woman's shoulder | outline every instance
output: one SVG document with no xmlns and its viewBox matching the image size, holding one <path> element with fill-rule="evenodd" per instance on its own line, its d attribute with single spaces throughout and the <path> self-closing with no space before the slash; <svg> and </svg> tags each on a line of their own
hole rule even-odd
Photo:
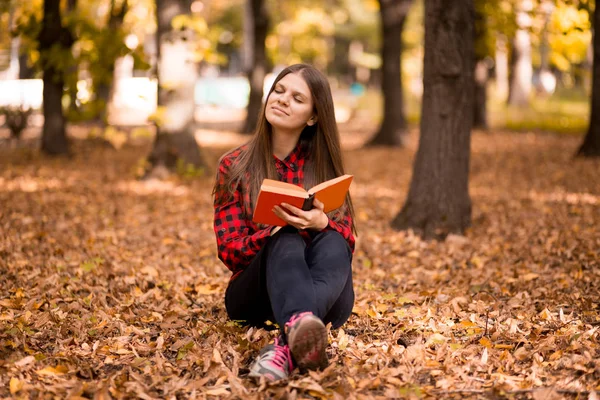
<svg viewBox="0 0 600 400">
<path fill-rule="evenodd" d="M 236 161 L 240 156 L 242 154 L 247 150 L 248 146 L 249 145 L 245 144 L 228 151 L 219 158 L 218 165 L 219 169 L 229 170 Z"/>
</svg>

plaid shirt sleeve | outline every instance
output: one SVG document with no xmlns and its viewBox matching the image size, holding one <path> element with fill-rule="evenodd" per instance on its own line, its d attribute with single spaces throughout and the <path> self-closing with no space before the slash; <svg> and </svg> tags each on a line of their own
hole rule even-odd
<svg viewBox="0 0 600 400">
<path fill-rule="evenodd" d="M 242 201 L 243 197 L 242 189 L 238 185 L 231 199 L 228 192 L 215 193 L 214 206 L 214 229 L 216 237 L 219 259 L 235 274 L 241 272 L 252 260 L 269 239 L 272 227 L 255 231 L 252 223 L 245 218 Z M 220 162 L 217 177 L 218 183 L 224 183 L 232 160 L 224 157 Z"/>
<path fill-rule="evenodd" d="M 355 240 L 354 236 L 352 232 L 352 218 L 349 212 L 345 212 L 343 217 L 339 221 L 335 221 L 329 218 L 329 223 L 325 230 L 332 230 L 336 231 L 342 235 L 347 242 L 352 252 L 354 252 L 355 246 Z"/>
</svg>

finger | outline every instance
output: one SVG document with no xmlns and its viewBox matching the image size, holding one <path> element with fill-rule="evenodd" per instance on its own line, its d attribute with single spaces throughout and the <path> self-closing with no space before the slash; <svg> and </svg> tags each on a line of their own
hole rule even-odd
<svg viewBox="0 0 600 400">
<path fill-rule="evenodd" d="M 278 217 L 282 219 L 286 222 L 289 223 L 289 220 L 290 214 L 286 212 L 281 208 L 279 206 L 275 206 L 273 209 L 273 211 Z"/>
<path fill-rule="evenodd" d="M 315 198 L 313 202 L 314 207 L 320 210 L 323 210 L 324 208 L 324 204 L 316 198 Z"/>
<path fill-rule="evenodd" d="M 305 229 L 305 228 L 307 224 L 305 220 L 301 218 L 297 217 L 287 214 L 285 221 L 289 224 L 299 229 Z"/>
<path fill-rule="evenodd" d="M 281 203 L 281 206 L 287 210 L 291 213 L 297 216 L 302 217 L 304 216 L 305 213 L 306 212 L 292 205 L 285 203 Z"/>
</svg>

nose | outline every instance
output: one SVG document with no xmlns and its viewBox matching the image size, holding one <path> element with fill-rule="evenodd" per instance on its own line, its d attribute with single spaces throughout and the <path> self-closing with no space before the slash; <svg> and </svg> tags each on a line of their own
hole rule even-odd
<svg viewBox="0 0 600 400">
<path fill-rule="evenodd" d="M 280 104 L 287 105 L 289 101 L 286 93 L 282 93 L 278 98 L 278 101 Z"/>
</svg>

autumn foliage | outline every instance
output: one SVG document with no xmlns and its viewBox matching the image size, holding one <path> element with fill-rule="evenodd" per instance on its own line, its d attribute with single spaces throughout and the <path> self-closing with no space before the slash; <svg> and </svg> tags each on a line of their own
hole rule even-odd
<svg viewBox="0 0 600 400">
<path fill-rule="evenodd" d="M 176 178 L 166 181 L 136 181 L 137 161 L 149 152 L 150 144 L 126 145 L 119 151 L 75 141 L 73 159 L 51 159 L 29 149 L 0 150 L 0 398 L 168 398 L 331 398 L 335 399 L 400 398 L 594 398 L 600 387 L 600 162 L 572 158 L 580 139 L 546 134 L 474 133 L 472 148 L 470 191 L 473 204 L 472 226 L 465 236 L 450 236 L 444 241 L 424 241 L 410 231 L 393 231 L 389 224 L 406 196 L 417 138 L 414 131 L 407 149 L 361 148 L 345 150 L 348 172 L 355 175 L 352 191 L 357 213 L 358 244 L 353 263 L 356 300 L 353 314 L 343 329 L 329 332 L 331 365 L 324 371 L 293 375 L 289 381 L 270 385 L 245 378 L 251 361 L 276 332 L 243 328 L 227 320 L 222 298 L 230 275 L 217 259 L 212 224 L 212 170 L 199 179 Z M 213 165 L 228 146 L 202 146 Z M 354 136 L 344 135 L 346 145 Z"/>
</svg>

